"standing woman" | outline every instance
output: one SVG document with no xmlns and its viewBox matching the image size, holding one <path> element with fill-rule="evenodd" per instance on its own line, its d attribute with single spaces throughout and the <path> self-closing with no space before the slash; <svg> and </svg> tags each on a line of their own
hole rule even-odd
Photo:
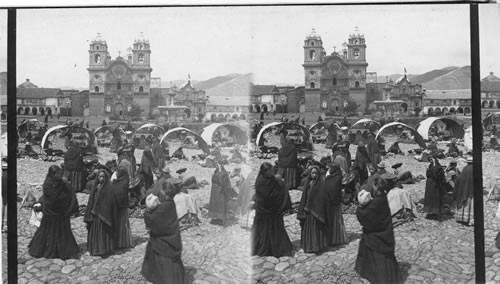
<svg viewBox="0 0 500 284">
<path fill-rule="evenodd" d="M 335 163 L 328 163 L 329 168 L 325 178 L 324 187 L 327 202 L 326 211 L 326 221 L 328 232 L 329 245 L 334 246 L 346 243 L 346 236 L 342 206 L 342 184 L 343 176 L 342 171 L 339 165 Z"/>
<path fill-rule="evenodd" d="M 208 217 L 212 219 L 211 223 L 220 224 L 220 223 L 224 225 L 228 219 L 229 215 L 229 200 L 237 196 L 237 194 L 232 188 L 230 181 L 229 174 L 222 165 L 218 164 L 214 173 L 212 176 L 212 185 L 210 195 L 208 210 Z"/>
<path fill-rule="evenodd" d="M 446 182 L 445 178 L 444 171 L 437 158 L 433 157 L 431 160 L 429 167 L 426 172 L 427 179 L 426 184 L 424 198 L 424 206 L 423 211 L 427 214 L 426 219 L 438 219 L 442 213 L 443 203 L 442 197 L 444 196 Z"/>
<path fill-rule="evenodd" d="M 390 209 L 386 194 L 387 188 L 387 184 L 385 180 L 381 178 L 376 178 L 370 191 L 373 199 L 366 204 L 359 206 L 356 212 L 357 218 L 362 228 L 362 234 L 359 246 L 355 267 L 356 272 L 371 283 L 401 283 L 398 263 L 395 256 L 395 240 Z"/>
<path fill-rule="evenodd" d="M 281 148 L 278 153 L 278 174 L 282 176 L 285 181 L 285 183 L 289 189 L 295 189 L 297 186 L 297 150 L 293 142 L 289 139 L 285 138 Z"/>
<path fill-rule="evenodd" d="M 320 174 L 320 170 L 318 166 L 311 166 L 307 177 L 298 210 L 297 217 L 300 221 L 301 227 L 301 245 L 305 253 L 319 252 L 325 249 L 329 244 L 326 222 L 326 210 L 327 202 L 326 195 L 324 191 L 324 182 L 323 178 Z"/>
<path fill-rule="evenodd" d="M 83 160 L 83 153 L 81 147 L 76 145 L 70 144 L 68 149 L 64 155 L 64 176 L 72 186 L 76 192 L 81 192 L 85 187 L 86 183 L 86 179 L 85 168 Z"/>
<path fill-rule="evenodd" d="M 142 266 L 141 273 L 148 281 L 155 283 L 181 284 L 184 283 L 184 267 L 181 259 L 182 251 L 182 243 L 175 203 L 173 199 L 177 191 L 174 185 L 170 182 L 164 182 L 159 192 L 159 198 L 160 204 L 155 208 L 148 210 L 144 213 L 144 219 L 146 227 L 149 232 L 150 238 L 146 248 L 144 259 Z"/>
<path fill-rule="evenodd" d="M 75 192 L 69 183 L 63 177 L 63 171 L 58 165 L 52 165 L 49 169 L 43 187 L 42 205 L 43 215 L 40 226 L 35 233 L 29 245 L 29 254 L 36 258 L 44 257 L 45 258 L 58 258 L 63 259 L 76 258 L 79 253 L 79 249 L 71 229 L 70 216 L 78 210 L 78 205 Z"/>
<path fill-rule="evenodd" d="M 381 160 L 380 148 L 372 133 L 368 133 L 368 139 L 366 147 L 369 158 L 373 166 L 377 165 Z"/>
<path fill-rule="evenodd" d="M 143 155 L 141 161 L 139 173 L 140 171 L 143 175 L 145 184 L 145 188 L 147 189 L 152 186 L 154 181 L 153 176 L 153 172 L 155 172 L 157 168 L 158 168 L 151 151 L 151 149 L 148 145 L 144 148 Z"/>
<path fill-rule="evenodd" d="M 113 206 L 115 207 L 112 214 L 113 218 L 112 223 L 113 221 L 114 235 L 115 247 L 119 249 L 132 247 L 132 237 L 129 219 L 128 206 L 129 208 L 129 198 L 128 194 L 129 188 L 129 179 L 127 171 L 124 167 L 119 167 L 117 170 L 117 178 L 112 182 L 110 190 L 113 197 Z"/>
<path fill-rule="evenodd" d="M 111 190 L 111 183 L 110 178 L 105 169 L 102 169 L 97 172 L 95 180 L 90 193 L 84 217 L 84 220 L 87 224 L 88 234 L 87 241 L 87 245 L 90 255 L 106 255 L 114 251 L 113 226 L 113 221 L 112 216 L 115 205 L 113 201 L 113 196 Z"/>
<path fill-rule="evenodd" d="M 472 157 L 467 157 L 467 166 L 464 167 L 461 174 L 458 177 L 455 183 L 455 186 L 453 194 L 456 201 L 457 206 L 456 211 L 456 220 L 457 222 L 468 226 L 474 218 L 473 199 L 473 191 L 474 187 L 473 182 L 473 161 Z"/>
<path fill-rule="evenodd" d="M 289 207 L 288 191 L 280 184 L 275 175 L 275 170 L 272 164 L 265 162 L 261 166 L 255 184 L 255 211 L 256 211 L 252 228 L 252 255 L 281 257 L 282 256 L 291 256 L 293 247 L 284 226 L 283 215 L 284 211 Z"/>
<path fill-rule="evenodd" d="M 152 149 L 152 153 L 156 164 L 159 169 L 163 169 L 163 168 L 165 165 L 165 154 L 163 149 L 160 144 L 159 138 L 158 137 L 154 137 L 153 140 Z"/>
<path fill-rule="evenodd" d="M 370 163 L 370 159 L 368 155 L 368 153 L 363 142 L 361 140 L 358 145 L 357 151 L 355 157 L 355 167 L 358 172 L 360 180 L 360 184 L 362 184 L 367 180 L 368 176 L 368 166 Z"/>
</svg>

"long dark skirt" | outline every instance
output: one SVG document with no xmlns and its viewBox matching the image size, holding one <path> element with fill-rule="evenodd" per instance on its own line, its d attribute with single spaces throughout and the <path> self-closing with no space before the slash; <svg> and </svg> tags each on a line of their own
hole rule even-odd
<svg viewBox="0 0 500 284">
<path fill-rule="evenodd" d="M 282 256 L 291 256 L 293 247 L 285 228 L 282 215 L 263 215 L 256 212 L 252 229 L 252 255 L 281 257 Z"/>
<path fill-rule="evenodd" d="M 111 253 L 114 249 L 114 243 L 112 229 L 108 226 L 100 219 L 96 218 L 93 222 L 90 223 L 89 228 L 87 239 L 87 247 L 90 255 L 105 255 Z"/>
<path fill-rule="evenodd" d="M 344 221 L 343 216 L 342 205 L 340 204 L 336 206 L 332 206 L 332 207 L 329 211 L 330 216 L 327 217 L 329 218 L 328 225 L 329 245 L 332 246 L 343 244 L 345 244 L 347 239 L 346 234 Z"/>
<path fill-rule="evenodd" d="M 68 180 L 68 181 L 72 186 L 75 191 L 76 192 L 80 192 L 84 190 L 86 185 L 86 179 L 85 172 L 83 171 L 79 171 L 67 170 L 69 171 L 64 171 L 64 175 Z"/>
<path fill-rule="evenodd" d="M 174 258 L 163 256 L 159 254 L 152 249 L 152 244 L 148 242 L 141 271 L 141 273 L 144 277 L 147 280 L 154 283 L 177 284 L 177 283 L 181 284 L 184 283 L 184 267 L 182 261 L 180 257 Z"/>
<path fill-rule="evenodd" d="M 79 249 L 76 241 L 72 233 L 70 220 L 69 216 L 65 217 L 59 216 L 43 215 L 40 226 L 35 233 L 29 245 L 29 254 L 36 258 L 44 257 L 45 258 L 56 258 L 63 259 L 76 258 L 79 252 Z"/>
<path fill-rule="evenodd" d="M 153 175 L 154 174 L 150 173 L 147 174 L 143 172 L 144 182 L 145 188 L 148 189 L 153 185 L 154 181 Z"/>
<path fill-rule="evenodd" d="M 390 255 L 385 255 L 377 252 L 369 248 L 366 244 L 363 235 L 359 245 L 358 255 L 356 261 L 355 269 L 358 274 L 369 281 L 373 284 L 378 283 L 384 284 L 387 283 L 401 283 L 401 281 L 398 264 L 394 254 Z"/>
<path fill-rule="evenodd" d="M 125 248 L 129 248 L 133 246 L 132 243 L 132 236 L 129 218 L 128 208 L 120 208 L 119 211 L 118 216 L 119 214 L 119 219 L 116 225 L 118 225 L 117 226 L 114 238 L 115 240 L 115 247 L 120 249 Z"/>
<path fill-rule="evenodd" d="M 329 243 L 328 235 L 327 231 L 327 227 L 317 219 L 310 214 L 306 214 L 306 218 L 304 222 L 303 226 L 301 230 L 301 245 L 305 253 L 315 252 L 319 252 L 323 250 L 328 247 Z"/>
<path fill-rule="evenodd" d="M 285 182 L 285 183 L 289 189 L 293 189 L 297 188 L 298 184 L 297 183 L 297 168 L 278 168 L 278 174 L 280 174 L 281 175 Z"/>
</svg>

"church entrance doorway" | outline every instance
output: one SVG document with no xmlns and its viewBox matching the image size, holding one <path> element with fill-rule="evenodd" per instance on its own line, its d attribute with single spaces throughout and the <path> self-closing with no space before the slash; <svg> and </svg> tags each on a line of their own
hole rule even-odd
<svg viewBox="0 0 500 284">
<path fill-rule="evenodd" d="M 122 103 L 118 103 L 116 104 L 115 105 L 115 109 L 114 107 L 115 113 L 115 115 L 120 117 L 121 119 L 123 115 L 123 105 Z"/>
</svg>

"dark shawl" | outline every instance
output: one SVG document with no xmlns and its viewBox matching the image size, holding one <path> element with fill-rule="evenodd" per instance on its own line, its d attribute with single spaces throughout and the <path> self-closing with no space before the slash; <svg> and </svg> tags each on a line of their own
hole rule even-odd
<svg viewBox="0 0 500 284">
<path fill-rule="evenodd" d="M 108 175 L 105 170 L 99 170 L 94 181 L 89 197 L 84 217 L 84 222 L 89 223 L 94 221 L 96 216 L 107 225 L 112 228 L 112 214 L 114 206 L 112 189 L 111 188 L 111 182 Z M 106 172 L 106 181 L 98 191 L 98 177 L 101 172 Z"/>
<path fill-rule="evenodd" d="M 359 206 L 356 212 L 358 220 L 362 226 L 363 236 L 368 247 L 373 250 L 382 254 L 387 255 L 394 254 L 395 246 L 395 241 L 393 229 L 391 213 L 387 198 L 385 194 L 383 194 L 374 197 L 366 206 Z"/>
<path fill-rule="evenodd" d="M 283 168 L 296 168 L 297 166 L 297 150 L 294 144 L 289 142 L 286 142 L 279 151 L 278 154 L 278 167 Z"/>
<path fill-rule="evenodd" d="M 154 142 L 152 146 L 152 150 L 153 156 L 157 159 L 161 158 L 163 159 L 165 158 L 164 151 L 160 144 L 156 141 L 157 142 Z"/>
<path fill-rule="evenodd" d="M 76 198 L 76 195 L 72 187 L 69 183 L 62 180 L 55 180 L 51 177 L 47 177 L 44 182 L 43 187 L 43 191 L 42 206 L 44 215 L 50 215 L 69 216 L 74 213 L 78 211 L 78 202 Z"/>
<path fill-rule="evenodd" d="M 455 187 L 454 189 L 453 196 L 457 203 L 457 208 L 462 208 L 467 200 L 468 199 L 473 197 L 473 191 L 474 187 L 473 182 L 473 164 L 469 164 L 463 168 L 462 173 L 458 177 L 455 183 Z"/>
<path fill-rule="evenodd" d="M 367 151 L 365 147 L 358 147 L 355 157 L 355 166 L 359 169 L 365 170 L 370 162 Z"/>
<path fill-rule="evenodd" d="M 290 205 L 290 200 L 288 194 L 285 187 L 278 182 L 275 177 L 268 177 L 263 175 L 259 173 L 256 180 L 255 185 L 255 209 L 257 214 L 270 215 L 279 215 L 283 213 Z"/>
<path fill-rule="evenodd" d="M 326 216 L 327 196 L 324 190 L 324 181 L 322 177 L 318 176 L 317 180 L 307 179 L 305 185 L 305 187 L 301 199 L 298 210 L 297 216 L 298 220 L 305 219 L 306 213 L 309 213 L 322 223 L 325 224 L 326 222 Z"/>
<path fill-rule="evenodd" d="M 74 146 L 69 146 L 69 148 L 64 155 L 64 170 L 67 171 L 83 171 L 84 169 L 83 157 L 81 148 L 73 145 Z"/>
<path fill-rule="evenodd" d="M 180 230 L 177 216 L 175 202 L 171 199 L 159 203 L 161 204 L 151 211 L 145 211 L 144 218 L 146 227 L 149 228 L 150 238 L 149 244 L 154 252 L 165 257 L 172 258 L 180 258 L 182 251 L 182 244 Z"/>
<path fill-rule="evenodd" d="M 120 167 L 117 171 L 117 179 L 113 181 L 111 185 L 109 190 L 114 198 L 116 206 L 119 208 L 129 208 L 129 198 L 128 194 L 129 188 L 129 179 L 127 171 L 125 168 Z"/>
<path fill-rule="evenodd" d="M 141 165 L 140 165 L 142 173 L 150 174 L 154 171 L 153 170 L 157 168 L 157 166 L 155 162 L 151 151 L 144 151 L 143 154 L 141 161 Z"/>
<path fill-rule="evenodd" d="M 339 205 L 342 201 L 342 172 L 339 166 L 334 166 L 331 171 L 330 175 L 325 178 L 324 184 L 324 188 L 322 191 L 326 193 L 326 196 L 330 203 L 334 205 Z"/>
</svg>

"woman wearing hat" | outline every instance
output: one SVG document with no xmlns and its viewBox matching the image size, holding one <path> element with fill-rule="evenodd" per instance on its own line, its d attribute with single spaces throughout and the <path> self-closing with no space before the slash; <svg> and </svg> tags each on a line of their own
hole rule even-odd
<svg viewBox="0 0 500 284">
<path fill-rule="evenodd" d="M 364 144 L 361 140 L 358 144 L 357 151 L 355 157 L 355 169 L 357 170 L 360 180 L 360 184 L 362 184 L 367 180 L 368 176 L 368 166 L 371 162 Z"/>
<path fill-rule="evenodd" d="M 328 163 L 328 169 L 324 183 L 324 187 L 322 190 L 325 192 L 327 201 L 326 212 L 326 222 L 329 242 L 329 246 L 334 246 L 346 243 L 346 237 L 342 206 L 342 172 L 339 165 L 335 163 Z"/>
<path fill-rule="evenodd" d="M 356 212 L 357 219 L 362 227 L 362 234 L 359 246 L 355 267 L 356 272 L 371 283 L 401 283 L 398 263 L 395 256 L 395 239 L 390 208 L 386 194 L 387 189 L 387 185 L 385 180 L 381 178 L 374 179 L 373 187 L 368 191 L 367 198 L 357 198 L 365 205 L 360 205 Z"/>
<path fill-rule="evenodd" d="M 84 164 L 83 159 L 83 153 L 81 147 L 71 144 L 70 144 L 68 149 L 64 155 L 64 176 L 73 187 L 76 192 L 81 192 L 85 188 L 86 182 L 86 173 Z"/>
<path fill-rule="evenodd" d="M 272 164 L 265 162 L 261 166 L 255 182 L 255 216 L 252 228 L 252 248 L 251 255 L 280 257 L 283 256 L 291 256 L 293 247 L 284 225 L 283 214 L 290 206 L 289 194 L 285 187 L 280 184 L 275 175 L 275 170 Z"/>
<path fill-rule="evenodd" d="M 297 157 L 298 153 L 296 147 L 293 142 L 289 139 L 285 139 L 283 144 L 281 148 L 278 153 L 278 174 L 282 176 L 285 181 L 285 183 L 289 189 L 295 189 L 297 186 L 297 165 L 298 161 Z"/>
<path fill-rule="evenodd" d="M 456 202 L 456 215 L 455 217 L 457 222 L 465 225 L 469 225 L 474 218 L 473 199 L 473 191 L 474 187 L 473 182 L 473 161 L 472 157 L 467 157 L 467 166 L 464 167 L 461 173 L 456 180 L 455 184 L 455 188 L 453 194 L 454 199 Z"/>
<path fill-rule="evenodd" d="M 324 180 L 320 173 L 320 168 L 313 164 L 308 170 L 308 175 L 304 187 L 297 214 L 297 219 L 299 219 L 301 226 L 301 245 L 305 253 L 316 252 L 322 251 L 329 246 L 328 229 L 326 221 L 327 203 L 327 197 L 324 185 Z"/>
<path fill-rule="evenodd" d="M 119 249 L 122 248 L 128 248 L 132 247 L 132 235 L 130 226 L 128 209 L 129 207 L 129 197 L 128 193 L 129 189 L 129 176 L 126 168 L 122 167 L 118 167 L 116 180 L 112 181 L 109 191 L 111 192 L 113 199 L 115 209 L 112 214 L 113 218 L 113 224 L 115 247 Z"/>
<path fill-rule="evenodd" d="M 442 198 L 445 192 L 445 184 L 446 182 L 443 169 L 437 158 L 433 157 L 430 161 L 430 164 L 426 172 L 427 179 L 426 182 L 424 198 L 424 206 L 423 211 L 427 214 L 426 219 L 438 219 L 443 212 L 443 202 Z"/>
<path fill-rule="evenodd" d="M 163 183 L 158 195 L 160 203 L 153 209 L 147 210 L 144 214 L 144 220 L 150 236 L 145 252 L 144 260 L 142 265 L 141 274 L 149 281 L 155 283 L 167 283 L 180 284 L 184 283 L 184 275 L 185 271 L 183 263 L 181 259 L 182 253 L 182 243 L 179 224 L 174 199 L 176 192 L 175 186 L 169 182 Z"/>
</svg>

